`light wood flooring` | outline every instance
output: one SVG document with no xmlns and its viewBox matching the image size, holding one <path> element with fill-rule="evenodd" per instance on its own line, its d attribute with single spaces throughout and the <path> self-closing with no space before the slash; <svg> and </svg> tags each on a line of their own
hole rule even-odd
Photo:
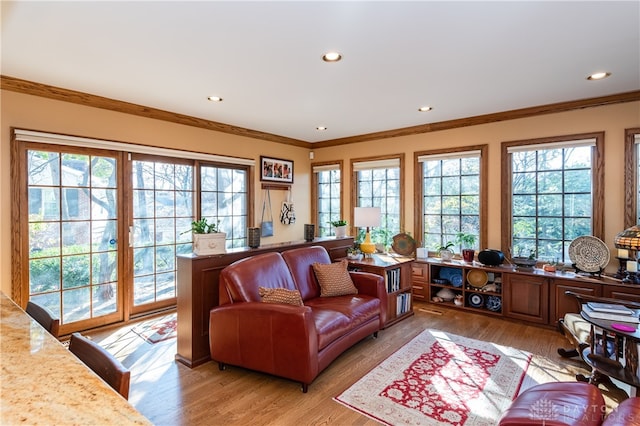
<svg viewBox="0 0 640 426">
<path fill-rule="evenodd" d="M 543 357 L 534 357 L 533 363 L 537 370 L 535 381 L 540 382 L 567 380 L 572 381 L 576 372 L 589 373 L 579 360 L 564 360 L 556 353 L 557 347 L 567 347 L 566 341 L 558 331 L 429 304 L 415 303 L 415 315 L 380 332 L 377 339 L 368 337 L 345 352 L 320 374 L 310 386 L 307 394 L 302 394 L 300 384 L 291 381 L 234 367 L 219 372 L 218 365 L 212 362 L 190 369 L 174 360 L 176 349 L 176 338 L 150 345 L 131 330 L 133 325 L 88 334 L 120 359 L 132 372 L 129 402 L 156 425 L 373 425 L 378 423 L 331 400 L 422 331 L 429 328 L 521 349 Z M 627 396 L 620 389 L 614 388 L 608 393 L 614 405 Z M 440 315 L 425 310 L 438 310 Z"/>
</svg>

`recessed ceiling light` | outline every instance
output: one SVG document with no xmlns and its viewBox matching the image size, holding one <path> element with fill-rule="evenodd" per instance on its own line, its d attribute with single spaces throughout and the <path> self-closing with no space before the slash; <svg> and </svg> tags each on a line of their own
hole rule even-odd
<svg viewBox="0 0 640 426">
<path fill-rule="evenodd" d="M 218 96 L 210 96 L 207 98 L 209 101 L 216 102 L 222 102 L 223 100 L 224 99 Z"/>
<path fill-rule="evenodd" d="M 424 106 L 419 108 L 418 107 L 418 111 L 423 112 L 431 111 L 433 108 L 430 106 Z"/>
<path fill-rule="evenodd" d="M 327 127 L 323 126 L 319 126 L 315 128 L 317 129 L 315 130 L 321 131 L 323 131 L 327 130 Z"/>
<path fill-rule="evenodd" d="M 337 52 L 329 52 L 324 55 L 323 55 L 322 59 L 326 62 L 336 62 L 341 60 L 342 58 L 341 54 Z"/>
<path fill-rule="evenodd" d="M 608 77 L 612 74 L 609 72 L 597 72 L 586 77 L 587 80 L 600 80 Z"/>
</svg>

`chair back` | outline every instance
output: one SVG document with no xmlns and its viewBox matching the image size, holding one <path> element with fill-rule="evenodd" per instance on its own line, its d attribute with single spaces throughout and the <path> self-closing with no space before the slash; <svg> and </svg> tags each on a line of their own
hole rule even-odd
<svg viewBox="0 0 640 426">
<path fill-rule="evenodd" d="M 78 333 L 73 333 L 70 340 L 69 349 L 74 354 L 85 364 L 98 375 L 108 384 L 126 399 L 128 399 L 130 380 L 130 371 L 123 366 L 115 357 L 99 345 Z"/>
<path fill-rule="evenodd" d="M 57 338 L 59 337 L 59 330 L 60 322 L 59 318 L 55 318 L 53 313 L 50 310 L 31 301 L 27 302 L 26 312 L 35 320 L 52 335 Z"/>
</svg>

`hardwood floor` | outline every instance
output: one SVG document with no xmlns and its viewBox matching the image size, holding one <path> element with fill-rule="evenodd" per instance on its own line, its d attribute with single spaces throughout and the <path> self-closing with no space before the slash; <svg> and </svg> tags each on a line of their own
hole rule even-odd
<svg viewBox="0 0 640 426">
<path fill-rule="evenodd" d="M 533 358 L 537 366 L 536 381 L 574 380 L 575 372 L 589 373 L 580 361 L 563 359 L 556 353 L 557 347 L 567 347 L 567 342 L 558 331 L 432 305 L 415 303 L 415 315 L 380 332 L 377 339 L 368 337 L 338 357 L 310 386 L 307 394 L 302 394 L 299 383 L 234 367 L 219 372 L 217 364 L 209 362 L 192 370 L 174 360 L 176 349 L 176 338 L 150 345 L 131 330 L 132 325 L 115 330 L 106 330 L 91 334 L 94 339 L 113 353 L 132 371 L 129 402 L 156 425 L 328 425 L 373 425 L 378 423 L 331 400 L 427 327 L 472 338 L 518 348 L 546 358 Z M 611 393 L 613 404 L 627 396 L 614 388 Z M 440 315 L 427 311 L 438 310 Z"/>
</svg>

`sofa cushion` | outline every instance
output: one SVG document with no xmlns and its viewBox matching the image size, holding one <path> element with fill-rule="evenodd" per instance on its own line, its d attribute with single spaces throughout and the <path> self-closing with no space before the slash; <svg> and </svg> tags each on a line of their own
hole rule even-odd
<svg viewBox="0 0 640 426">
<path fill-rule="evenodd" d="M 283 288 L 291 290 L 297 290 L 287 265 L 280 254 L 281 253 L 271 252 L 254 256 L 237 261 L 228 266 L 221 271 L 221 278 L 225 284 L 228 293 L 230 298 L 233 303 L 242 302 L 260 302 L 261 298 L 259 292 L 259 287 L 276 288 Z"/>
<path fill-rule="evenodd" d="M 312 267 L 313 263 L 328 264 L 332 263 L 330 257 L 326 249 L 321 246 L 313 246 L 288 250 L 281 253 L 290 270 L 297 288 L 300 291 L 303 301 L 306 301 L 320 296 L 320 287 Z"/>
<path fill-rule="evenodd" d="M 321 297 L 328 297 L 357 294 L 357 290 L 348 272 L 348 262 L 345 260 L 330 264 L 313 263 L 313 268 L 319 284 L 321 288 Z"/>
<path fill-rule="evenodd" d="M 380 300 L 371 296 L 358 294 L 356 295 L 349 295 L 326 298 L 316 298 L 305 302 L 305 306 L 310 307 L 312 310 L 318 338 L 318 349 L 321 350 L 334 341 L 342 337 L 350 331 L 358 328 L 363 324 L 378 316 L 379 312 Z"/>
<path fill-rule="evenodd" d="M 262 302 L 267 303 L 288 304 L 296 306 L 304 306 L 299 291 L 295 290 L 290 290 L 282 288 L 273 288 L 259 287 L 259 293 L 262 299 Z"/>
</svg>

